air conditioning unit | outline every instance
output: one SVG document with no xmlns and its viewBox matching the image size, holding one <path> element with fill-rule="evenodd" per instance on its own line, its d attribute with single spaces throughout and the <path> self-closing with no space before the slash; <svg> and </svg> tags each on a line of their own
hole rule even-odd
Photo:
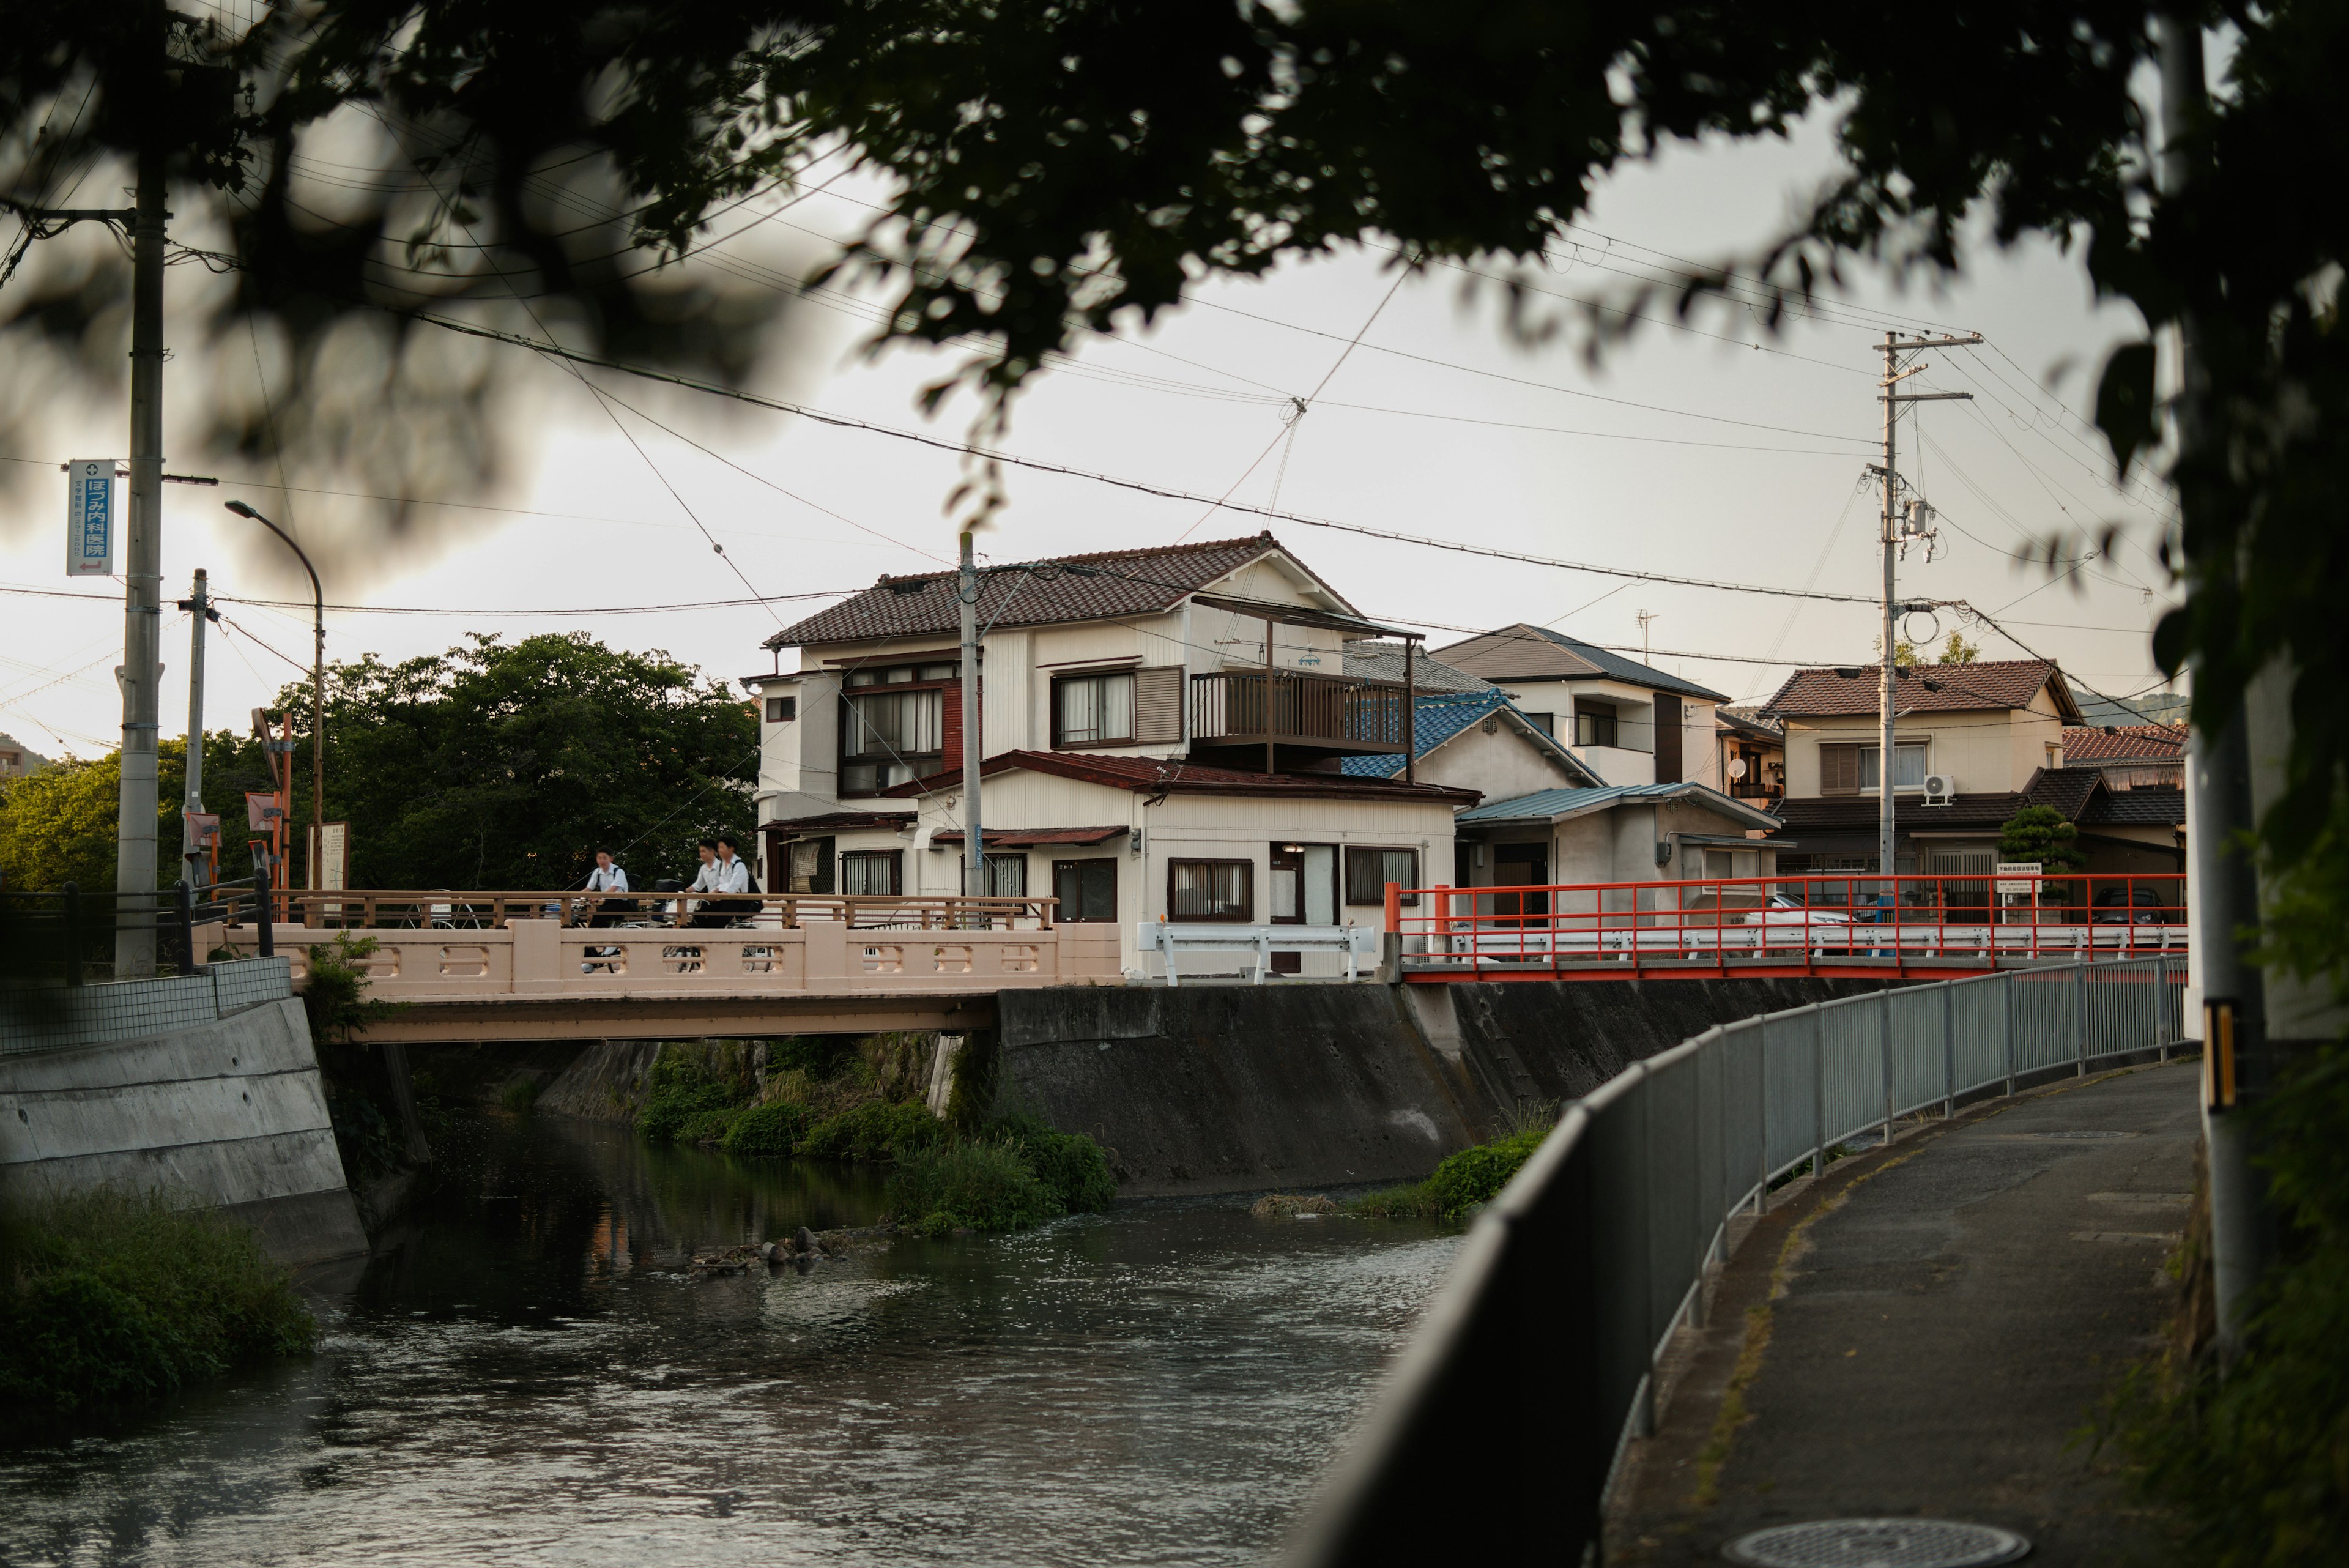
<svg viewBox="0 0 2349 1568">
<path fill-rule="evenodd" d="M 1955 792 L 1955 783 L 1949 775 L 1938 774 L 1927 774 L 1923 782 L 1925 804 L 1930 805 L 1948 805 Z"/>
</svg>

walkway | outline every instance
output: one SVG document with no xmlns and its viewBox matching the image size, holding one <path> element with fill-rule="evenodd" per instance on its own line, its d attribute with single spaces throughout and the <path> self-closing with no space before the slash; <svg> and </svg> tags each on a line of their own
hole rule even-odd
<svg viewBox="0 0 2349 1568">
<path fill-rule="evenodd" d="M 2109 1075 L 1961 1114 L 1955 1122 L 1843 1162 L 1754 1228 L 1719 1282 L 1707 1330 L 1683 1337 L 1677 1380 L 1657 1437 L 1637 1446 L 1609 1527 L 1609 1563 L 1718 1564 L 1722 1543 L 1753 1529 L 1812 1519 L 1917 1514 L 2018 1529 L 2037 1543 L 2032 1564 L 2136 1563 L 2158 1555 L 2158 1534 L 2104 1457 L 2075 1440 L 2115 1375 L 2153 1345 L 2172 1294 L 2162 1267 L 2186 1217 L 2199 1127 L 2194 1065 L 2174 1064 Z"/>
</svg>

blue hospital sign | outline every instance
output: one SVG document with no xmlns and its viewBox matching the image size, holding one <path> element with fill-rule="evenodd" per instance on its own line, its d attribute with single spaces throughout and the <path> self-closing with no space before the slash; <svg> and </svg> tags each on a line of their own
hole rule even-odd
<svg viewBox="0 0 2349 1568">
<path fill-rule="evenodd" d="M 67 465 L 67 572 L 69 576 L 110 576 L 114 570 L 115 537 L 114 491 L 115 460 L 73 460 Z"/>
</svg>

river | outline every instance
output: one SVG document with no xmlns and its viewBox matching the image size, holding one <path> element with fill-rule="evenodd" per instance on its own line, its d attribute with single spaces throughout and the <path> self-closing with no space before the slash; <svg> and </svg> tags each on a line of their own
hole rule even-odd
<svg viewBox="0 0 2349 1568">
<path fill-rule="evenodd" d="M 660 1568 L 723 1563 L 1255 1563 L 1266 1561 L 1453 1258 L 1457 1236 L 1432 1224 L 1257 1218 L 1231 1199 L 1137 1203 L 1009 1238 L 896 1239 L 811 1268 L 695 1279 L 684 1266 L 695 1251 L 876 1218 L 883 1184 L 871 1170 L 648 1148 L 620 1129 L 544 1116 L 462 1118 L 444 1136 L 433 1184 L 349 1293 L 323 1305 L 317 1354 L 182 1396 L 122 1431 L 0 1452 L 0 1564 L 554 1563 Z"/>
</svg>

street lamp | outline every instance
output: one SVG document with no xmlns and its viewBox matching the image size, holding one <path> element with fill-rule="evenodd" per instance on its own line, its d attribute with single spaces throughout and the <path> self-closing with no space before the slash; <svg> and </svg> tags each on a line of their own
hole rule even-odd
<svg viewBox="0 0 2349 1568">
<path fill-rule="evenodd" d="M 315 886 L 320 879 L 316 861 L 318 847 L 324 844 L 323 774 L 324 771 L 323 664 L 324 642 L 323 616 L 323 594 L 318 576 L 298 544 L 273 521 L 240 499 L 224 502 L 225 509 L 237 515 L 261 523 L 293 550 L 309 576 L 314 588 L 314 787 L 313 831 L 317 836 L 308 853 L 310 876 Z"/>
</svg>

